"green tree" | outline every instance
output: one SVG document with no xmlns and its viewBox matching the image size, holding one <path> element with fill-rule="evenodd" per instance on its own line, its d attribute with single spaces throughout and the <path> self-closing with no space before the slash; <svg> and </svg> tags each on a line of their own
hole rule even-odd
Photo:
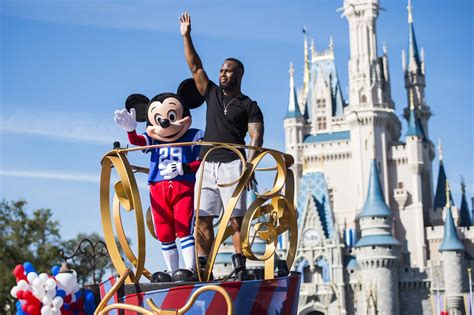
<svg viewBox="0 0 474 315">
<path fill-rule="evenodd" d="M 15 277 L 13 276 L 12 271 L 16 265 L 24 262 L 29 261 L 34 265 L 38 272 L 45 272 L 50 273 L 51 267 L 61 261 L 59 254 L 60 243 L 59 222 L 54 220 L 53 221 L 51 209 L 37 209 L 30 215 L 25 211 L 26 201 L 22 200 L 8 202 L 3 199 L 0 203 L 0 310 L 7 310 L 9 304 L 12 311 L 14 308 L 14 300 L 10 294 L 10 290 L 16 283 Z"/>
</svg>

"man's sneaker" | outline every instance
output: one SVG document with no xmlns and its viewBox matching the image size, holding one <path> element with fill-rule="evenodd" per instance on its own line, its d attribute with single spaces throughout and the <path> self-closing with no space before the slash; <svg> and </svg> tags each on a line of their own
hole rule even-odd
<svg viewBox="0 0 474 315">
<path fill-rule="evenodd" d="M 159 271 L 160 272 L 156 272 L 152 275 L 151 282 L 152 283 L 156 283 L 171 282 L 172 280 L 171 274 L 167 272 L 163 272 Z"/>
<path fill-rule="evenodd" d="M 200 256 L 199 258 L 198 256 L 198 265 L 199 271 L 201 274 L 202 277 L 203 275 L 206 267 L 207 261 L 207 257 Z M 211 281 L 215 278 L 213 278 L 213 273 L 211 272 L 210 276 L 209 281 Z"/>
<path fill-rule="evenodd" d="M 232 262 L 234 267 L 235 275 L 235 279 L 238 281 L 248 280 L 247 272 L 245 264 L 246 260 L 245 256 L 241 254 L 235 254 L 233 255 L 232 256 Z"/>
<path fill-rule="evenodd" d="M 193 281 L 194 272 L 188 269 L 179 269 L 175 271 L 172 276 L 172 280 L 175 282 L 182 281 L 180 282 L 187 281 Z"/>
</svg>

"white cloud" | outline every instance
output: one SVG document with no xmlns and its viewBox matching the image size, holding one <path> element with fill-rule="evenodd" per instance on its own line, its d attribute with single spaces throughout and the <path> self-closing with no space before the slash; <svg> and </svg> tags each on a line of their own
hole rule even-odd
<svg viewBox="0 0 474 315">
<path fill-rule="evenodd" d="M 24 171 L 26 170 L 20 171 L 15 170 L 11 171 L 0 170 L 0 176 L 19 177 L 30 178 L 53 179 L 70 181 L 91 182 L 95 183 L 99 183 L 99 176 L 90 174 L 68 173 L 57 171 L 40 171 L 34 170 Z"/>
<path fill-rule="evenodd" d="M 79 182 L 98 183 L 100 182 L 100 175 L 96 174 L 87 174 L 76 172 L 65 172 L 57 170 L 0 170 L 0 176 L 11 177 L 29 178 L 40 179 L 51 179 L 58 180 Z M 149 189 L 146 182 L 138 182 L 138 187 L 141 191 L 142 194 Z M 118 177 L 113 174 L 111 181 L 114 182 L 118 180 Z"/>
<path fill-rule="evenodd" d="M 41 111 L 32 111 L 16 112 L 0 116 L 0 132 L 9 133 L 51 137 L 75 141 L 103 144 L 110 144 L 117 139 L 122 140 L 124 133 L 115 124 L 111 118 L 109 118 L 109 123 L 82 114 L 66 113 L 57 112 L 53 113 Z"/>
</svg>

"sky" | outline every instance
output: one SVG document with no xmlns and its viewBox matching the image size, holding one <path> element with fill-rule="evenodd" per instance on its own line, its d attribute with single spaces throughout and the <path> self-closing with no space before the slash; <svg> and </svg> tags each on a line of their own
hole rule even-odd
<svg viewBox="0 0 474 315">
<path fill-rule="evenodd" d="M 178 18 L 182 12 L 189 11 L 192 17 L 192 33 L 195 46 L 211 79 L 217 81 L 218 70 L 224 58 L 235 57 L 244 62 L 246 69 L 242 90 L 259 104 L 265 116 L 266 128 L 264 146 L 284 151 L 283 118 L 286 112 L 289 87 L 289 62 L 294 63 L 296 84 L 301 86 L 303 67 L 303 40 L 302 27 L 306 26 L 308 36 L 315 40 L 317 50 L 324 50 L 333 36 L 337 70 L 343 91 L 347 90 L 347 65 L 349 56 L 348 23 L 338 10 L 343 0 L 247 1 L 234 2 L 213 0 L 200 1 L 34 0 L 1 0 L 0 9 L 0 198 L 11 200 L 25 199 L 28 203 L 27 209 L 50 208 L 61 225 L 63 239 L 71 238 L 80 232 L 101 232 L 99 205 L 99 186 L 100 160 L 116 140 L 126 145 L 126 133 L 113 122 L 114 110 L 123 108 L 125 99 L 131 93 L 141 93 L 151 97 L 161 92 L 174 91 L 182 80 L 190 76 L 184 57 Z M 414 25 L 419 48 L 424 46 L 426 65 L 426 99 L 434 115 L 429 124 L 431 138 L 435 144 L 442 138 L 444 163 L 456 203 L 460 203 L 460 175 L 465 177 L 468 198 L 474 196 L 473 83 L 473 3 L 469 0 L 413 0 Z M 407 50 L 408 36 L 406 1 L 382 0 L 377 26 L 378 50 L 381 56 L 383 41 L 388 48 L 393 98 L 399 118 L 406 103 L 401 61 L 401 49 Z M 192 111 L 194 128 L 205 128 L 205 105 Z M 148 242 L 147 248 L 151 255 L 151 270 L 161 263 L 156 243 Z M 136 156 L 136 161 L 145 167 L 148 163 L 148 156 Z M 435 158 L 433 180 L 437 180 L 438 160 Z M 141 185 L 142 200 L 147 200 L 146 185 Z"/>
</svg>

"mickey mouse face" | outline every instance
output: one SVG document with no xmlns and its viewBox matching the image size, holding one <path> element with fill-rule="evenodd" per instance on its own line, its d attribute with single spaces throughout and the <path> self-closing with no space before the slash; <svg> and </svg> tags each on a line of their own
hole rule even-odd
<svg viewBox="0 0 474 315">
<path fill-rule="evenodd" d="M 128 97 L 125 103 L 125 108 L 129 111 L 133 108 L 136 112 L 136 118 L 137 122 L 147 122 L 146 132 L 151 138 L 165 142 L 174 142 L 184 135 L 191 125 L 192 121 L 190 110 L 198 107 L 204 102 L 204 98 L 198 91 L 193 79 L 185 79 L 179 86 L 176 94 L 172 93 L 162 93 L 157 95 L 150 100 L 145 96 L 141 94 L 133 94 Z"/>
<path fill-rule="evenodd" d="M 189 111 L 185 109 L 182 103 L 177 96 L 171 93 L 159 94 L 151 100 L 147 110 L 147 120 L 148 124 L 146 131 L 149 136 L 154 139 L 165 142 L 173 142 L 182 137 L 189 128 L 192 122 L 192 118 L 189 114 Z"/>
</svg>

